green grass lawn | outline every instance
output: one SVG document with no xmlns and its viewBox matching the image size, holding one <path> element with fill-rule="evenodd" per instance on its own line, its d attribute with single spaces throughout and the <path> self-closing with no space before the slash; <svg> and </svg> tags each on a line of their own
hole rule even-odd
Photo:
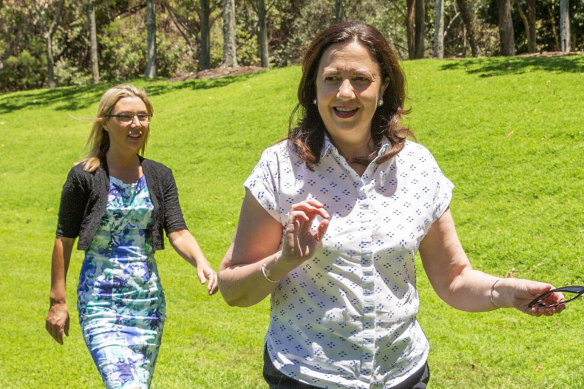
<svg viewBox="0 0 584 389">
<path fill-rule="evenodd" d="M 456 185 L 451 207 L 463 245 L 475 267 L 499 276 L 527 277 L 557 284 L 584 284 L 584 108 L 584 56 L 544 58 L 489 58 L 449 61 L 424 60 L 404 63 L 412 112 L 406 119 L 420 142 L 432 151 L 444 172 Z M 73 253 L 67 291 L 71 320 L 70 336 L 61 347 L 43 329 L 48 304 L 50 260 L 61 188 L 70 167 L 80 157 L 100 95 L 109 85 L 11 93 L 0 95 L 0 283 L 0 388 L 99 388 L 102 384 L 80 334 L 76 306 L 76 288 L 83 252 Z M 251 75 L 215 80 L 196 80 L 177 83 L 137 81 L 148 90 L 156 109 L 146 157 L 161 161 L 174 170 L 186 221 L 213 265 L 217 268 L 232 238 L 243 195 L 242 183 L 259 158 L 261 151 L 286 135 L 289 115 L 294 106 L 300 68 L 292 67 Z M 430 340 L 431 388 L 584 388 L 583 356 L 584 300 L 572 303 L 559 317 L 532 318 L 512 309 L 474 315 L 454 310 L 438 299 L 419 265 L 418 284 L 422 300 L 419 319 Z M 261 376 L 263 336 L 268 324 L 269 300 L 247 309 L 229 308 L 219 295 L 207 297 L 190 266 L 169 248 L 156 254 L 167 299 L 167 323 L 152 388 L 264 388 Z"/>
</svg>

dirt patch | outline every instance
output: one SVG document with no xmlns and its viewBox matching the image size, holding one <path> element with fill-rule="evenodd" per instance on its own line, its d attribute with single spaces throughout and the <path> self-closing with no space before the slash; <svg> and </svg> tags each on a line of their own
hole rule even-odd
<svg viewBox="0 0 584 389">
<path fill-rule="evenodd" d="M 254 66 L 239 66 L 237 67 L 221 67 L 210 69 L 203 70 L 198 72 L 182 73 L 176 74 L 168 80 L 172 82 L 180 81 L 184 81 L 192 79 L 214 79 L 229 76 L 234 76 L 255 73 L 264 70 L 269 70 L 266 68 Z"/>
</svg>

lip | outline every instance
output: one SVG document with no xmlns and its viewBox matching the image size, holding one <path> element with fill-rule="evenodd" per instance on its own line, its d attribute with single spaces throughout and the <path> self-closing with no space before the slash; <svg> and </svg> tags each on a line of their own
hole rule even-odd
<svg viewBox="0 0 584 389">
<path fill-rule="evenodd" d="M 143 135 L 141 131 L 140 132 L 134 133 L 130 133 L 128 134 L 128 138 L 131 140 L 137 141 L 142 139 L 142 135 Z"/>
<path fill-rule="evenodd" d="M 358 112 L 359 108 L 355 106 L 335 106 L 337 107 L 333 107 L 333 111 L 337 117 L 344 119 L 349 118 L 353 116 Z"/>
</svg>

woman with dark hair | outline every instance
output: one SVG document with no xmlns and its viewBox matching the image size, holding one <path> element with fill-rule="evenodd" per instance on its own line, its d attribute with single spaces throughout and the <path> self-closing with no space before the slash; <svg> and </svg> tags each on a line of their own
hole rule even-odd
<svg viewBox="0 0 584 389">
<path fill-rule="evenodd" d="M 50 302 L 50 308 L 46 318 L 46 329 L 58 343 L 63 344 L 63 334 L 68 335 L 69 315 L 66 303 L 65 280 L 74 243 L 79 236 L 78 249 L 86 251 L 79 278 L 77 303 L 81 328 L 87 346 L 107 388 L 126 389 L 149 388 L 160 345 L 165 317 L 165 300 L 154 256 L 155 251 L 164 248 L 163 229 L 167 234 L 171 245 L 183 258 L 196 267 L 199 280 L 203 284 L 208 280 L 207 290 L 210 295 L 217 291 L 217 281 L 215 273 L 204 256 L 197 242 L 188 230 L 182 215 L 172 171 L 164 165 L 142 157 L 149 136 L 153 107 L 144 90 L 128 84 L 121 84 L 107 90 L 102 96 L 87 145 L 91 148 L 88 157 L 72 168 L 63 187 L 58 224 L 52 259 Z"/>
<path fill-rule="evenodd" d="M 229 305 L 251 306 L 271 294 L 270 325 L 265 338 L 264 357 L 264 377 L 271 388 L 425 388 L 429 379 L 428 342 L 416 319 L 419 303 L 415 282 L 415 254 L 419 249 L 426 273 L 439 296 L 455 308 L 470 311 L 487 311 L 501 307 L 514 307 L 534 316 L 555 314 L 564 309 L 562 293 L 550 293 L 546 304 L 561 303 L 555 307 L 527 306 L 534 297 L 553 288 L 549 284 L 519 279 L 500 279 L 473 269 L 459 241 L 449 208 L 453 185 L 442 173 L 427 148 L 406 139 L 412 133 L 399 125 L 404 112 L 404 78 L 395 55 L 379 31 L 365 24 L 345 23 L 332 26 L 319 34 L 310 45 L 303 62 L 303 73 L 298 93 L 300 120 L 290 131 L 287 139 L 267 149 L 244 185 L 246 191 L 235 236 L 219 270 L 219 289 Z"/>
</svg>

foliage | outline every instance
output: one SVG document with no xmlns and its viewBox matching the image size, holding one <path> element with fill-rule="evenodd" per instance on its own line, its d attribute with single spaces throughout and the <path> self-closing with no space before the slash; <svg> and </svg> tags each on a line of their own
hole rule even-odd
<svg viewBox="0 0 584 389">
<path fill-rule="evenodd" d="M 474 266 L 499 276 L 527 277 L 559 285 L 584 283 L 584 222 L 582 213 L 584 172 L 583 87 L 584 56 L 542 58 L 493 58 L 407 61 L 403 63 L 408 82 L 408 105 L 413 112 L 405 118 L 420 142 L 431 150 L 446 175 L 456 185 L 451 206 L 462 243 Z M 0 388 L 103 388 L 82 338 L 77 320 L 75 291 L 83 253 L 74 251 L 69 272 L 67 291 L 72 327 L 63 347 L 55 343 L 43 329 L 48 302 L 51 245 L 54 235 L 61 187 L 73 162 L 80 157 L 97 104 L 107 84 L 0 94 L 0 266 L 2 270 L 0 317 Z M 135 81 L 148 89 L 156 110 L 146 156 L 169 165 L 175 174 L 186 221 L 212 264 L 217 267 L 231 241 L 244 192 L 242 185 L 264 149 L 286 135 L 289 115 L 295 104 L 300 68 L 288 67 L 259 74 L 212 80 L 193 80 L 179 83 Z M 430 341 L 431 388 L 584 388 L 581 366 L 583 301 L 575 301 L 561 316 L 533 318 L 511 309 L 476 315 L 457 311 L 440 302 L 419 265 L 418 287 L 421 298 L 419 320 Z M 218 295 L 209 298 L 198 284 L 194 270 L 174 253 L 167 241 L 166 250 L 155 253 L 168 304 L 166 327 L 152 388 L 265 388 L 261 375 L 263 337 L 268 324 L 269 300 L 245 309 L 228 307 Z"/>
<path fill-rule="evenodd" d="M 105 82 L 143 77 L 146 51 L 145 1 L 141 0 L 110 0 L 95 2 L 100 79 Z M 0 1 L 0 92 L 43 87 L 47 81 L 44 39 L 39 16 L 35 11 L 31 1 L 23 0 Z M 271 0 L 265 2 L 268 7 L 267 27 L 269 43 L 270 65 L 277 67 L 300 63 L 305 48 L 318 31 L 334 22 L 337 0 Z M 157 70 L 160 77 L 167 78 L 177 74 L 196 72 L 201 55 L 200 34 L 200 1 L 159 0 L 156 7 L 157 29 Z M 53 37 L 53 54 L 56 65 L 57 85 L 82 85 L 91 82 L 91 64 L 89 30 L 85 1 L 66 0 L 61 21 Z M 382 31 L 401 58 L 408 58 L 405 26 L 406 0 L 342 0 L 341 20 L 367 22 Z M 236 39 L 238 63 L 243 66 L 259 66 L 257 0 L 236 1 Z M 497 0 L 466 0 L 477 15 L 476 35 L 482 55 L 490 56 L 499 54 Z M 556 0 L 537 1 L 537 51 L 556 51 L 559 25 L 559 7 Z M 469 55 L 470 50 L 464 36 L 465 30 L 454 0 L 444 0 L 445 40 L 444 57 L 463 57 Z M 221 65 L 223 49 L 221 0 L 211 1 L 210 30 L 210 65 L 214 67 Z M 584 2 L 570 1 L 570 13 L 573 51 L 584 50 Z M 519 17 L 517 2 L 525 11 L 527 0 L 511 1 L 517 53 L 524 53 L 527 49 L 525 28 Z M 431 56 L 434 18 L 431 1 L 426 0 L 426 56 Z M 34 0 L 47 4 L 45 22 L 51 18 L 55 10 L 56 1 Z M 22 66 L 29 61 L 28 54 L 34 59 L 30 67 Z"/>
<path fill-rule="evenodd" d="M 536 5 L 537 29 L 537 51 L 560 51 L 557 39 L 560 33 L 559 28 L 560 22 L 559 5 L 559 1 L 555 0 L 537 0 Z M 572 38 L 572 51 L 584 51 L 584 9 L 582 1 L 570 1 L 570 26 Z M 512 10 L 513 26 L 515 33 L 515 41 L 518 54 L 527 52 L 527 34 L 523 23 L 520 18 L 516 2 L 512 1 Z M 478 9 L 479 16 L 487 23 L 495 28 L 498 24 L 497 4 L 497 0 L 489 0 L 480 3 Z M 519 3 L 525 14 L 527 10 L 526 0 L 520 0 Z"/>
<path fill-rule="evenodd" d="M 0 85 L 5 86 L 6 89 L 24 89 L 39 88 L 44 84 L 46 76 L 44 69 L 46 63 L 46 59 L 42 57 L 44 61 L 37 56 L 33 56 L 28 50 L 23 50 L 17 57 L 13 56 L 8 57 L 0 74 Z"/>
</svg>

